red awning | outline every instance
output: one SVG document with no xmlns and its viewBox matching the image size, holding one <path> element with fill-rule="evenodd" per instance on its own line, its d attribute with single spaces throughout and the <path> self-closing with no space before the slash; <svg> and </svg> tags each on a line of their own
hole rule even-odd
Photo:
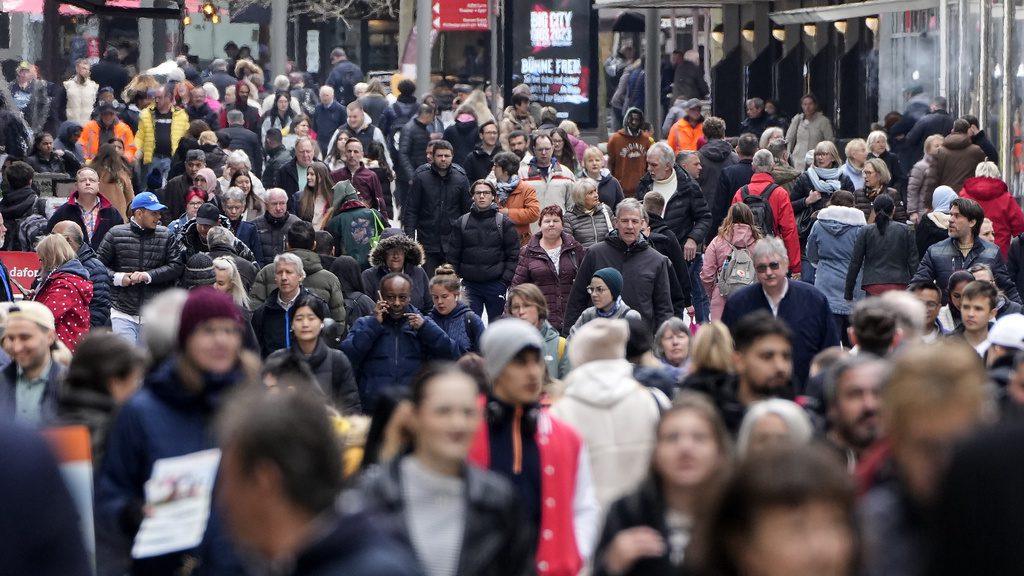
<svg viewBox="0 0 1024 576">
<path fill-rule="evenodd" d="M 2 12 L 15 13 L 42 14 L 44 0 L 2 0 Z M 108 7 L 134 9 L 140 7 L 140 0 L 109 0 L 105 3 Z M 60 14 L 66 16 L 91 14 L 87 10 L 68 4 L 60 4 Z M 199 13 L 202 5 L 202 0 L 185 0 L 189 13 Z"/>
</svg>

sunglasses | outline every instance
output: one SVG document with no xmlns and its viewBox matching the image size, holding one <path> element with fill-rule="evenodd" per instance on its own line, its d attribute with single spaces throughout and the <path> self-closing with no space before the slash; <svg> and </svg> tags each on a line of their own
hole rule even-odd
<svg viewBox="0 0 1024 576">
<path fill-rule="evenodd" d="M 774 261 L 767 264 L 763 264 L 755 265 L 755 271 L 758 273 L 766 273 L 770 269 L 777 272 L 781 267 L 781 263 L 777 261 Z"/>
</svg>

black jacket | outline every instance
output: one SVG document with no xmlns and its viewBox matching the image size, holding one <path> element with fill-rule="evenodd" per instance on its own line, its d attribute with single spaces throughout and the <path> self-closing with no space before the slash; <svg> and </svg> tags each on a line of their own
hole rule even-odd
<svg viewBox="0 0 1024 576">
<path fill-rule="evenodd" d="M 739 159 L 732 146 L 725 139 L 711 139 L 698 152 L 702 168 L 698 181 L 709 207 L 713 211 L 713 200 L 717 191 L 718 183 L 723 170 L 737 163 Z"/>
<path fill-rule="evenodd" d="M 465 170 L 468 181 L 472 183 L 480 179 L 486 178 L 493 168 L 493 162 L 494 156 L 503 151 L 500 146 L 495 146 L 494 150 L 489 154 L 483 150 L 479 145 L 470 152 L 465 157 L 460 163 Z"/>
<path fill-rule="evenodd" d="M 0 213 L 3 217 L 3 221 L 8 231 L 3 246 L 3 250 L 31 250 L 31 248 L 17 246 L 18 242 L 18 229 L 20 221 L 27 216 L 35 214 L 45 216 L 46 202 L 30 186 L 6 192 L 0 200 Z"/>
<path fill-rule="evenodd" d="M 979 130 L 971 139 L 972 143 L 979 146 L 985 153 L 987 160 L 999 165 L 999 154 L 998 150 L 993 143 L 987 136 L 983 130 Z"/>
<path fill-rule="evenodd" d="M 928 113 L 915 123 L 908 133 L 904 141 L 908 148 L 908 161 L 906 165 L 911 167 L 923 157 L 923 145 L 928 136 L 935 134 L 947 136 L 951 131 L 955 119 L 945 110 L 941 109 L 934 112 Z"/>
<path fill-rule="evenodd" d="M 668 229 L 673 232 L 681 244 L 685 243 L 688 238 L 692 238 L 699 246 L 704 243 L 706 237 L 711 229 L 711 213 L 708 208 L 699 184 L 686 171 L 674 164 L 677 181 L 677 191 L 669 200 L 665 209 L 664 222 Z M 649 171 L 641 178 L 636 191 L 635 198 L 643 202 L 643 196 L 653 188 L 653 178 Z"/>
<path fill-rule="evenodd" d="M 82 165 L 74 154 L 66 153 L 62 156 L 52 153 L 48 160 L 41 157 L 33 153 L 28 156 L 25 160 L 37 173 L 61 173 L 71 175 L 75 175 Z"/>
<path fill-rule="evenodd" d="M 184 108 L 189 117 L 190 121 L 200 120 L 206 122 L 211 129 L 216 129 L 218 122 L 218 114 L 210 107 L 208 103 L 204 102 L 201 106 L 197 108 L 189 104 Z"/>
<path fill-rule="evenodd" d="M 198 253 L 210 253 L 211 251 L 205 240 L 200 238 L 196 220 L 192 219 L 183 226 L 178 233 L 176 240 L 180 245 L 182 256 L 185 262 Z M 256 265 L 256 258 L 252 251 L 242 241 L 236 237 L 232 247 L 232 253 L 249 262 L 251 267 Z M 230 224 L 227 216 L 221 215 L 219 219 L 222 227 L 230 230 Z"/>
<path fill-rule="evenodd" d="M 611 576 L 603 560 L 614 538 L 623 531 L 637 527 L 649 527 L 658 532 L 667 544 L 671 540 L 665 518 L 667 506 L 656 479 L 648 477 L 636 489 L 614 502 L 608 510 L 594 556 L 594 576 Z M 677 576 L 688 572 L 681 572 L 681 566 L 674 566 L 670 559 L 668 545 L 664 554 L 657 557 L 647 557 L 637 560 L 630 569 L 615 576 Z"/>
<path fill-rule="evenodd" d="M 662 218 L 653 214 L 648 214 L 652 234 L 648 238 L 649 243 L 660 253 L 666 256 L 670 262 L 672 274 L 670 275 L 673 306 L 676 315 L 682 318 L 684 310 L 692 304 L 692 287 L 689 276 L 689 269 L 680 244 L 670 230 L 665 226 Z"/>
<path fill-rule="evenodd" d="M 395 169 L 398 179 L 407 182 L 412 180 L 416 172 L 416 168 L 426 161 L 426 147 L 430 140 L 430 128 L 420 123 L 414 116 L 402 127 L 399 139 L 399 151 L 398 158 L 395 164 Z"/>
<path fill-rule="evenodd" d="M 888 224 L 885 235 L 881 235 L 875 223 L 862 227 L 857 236 L 848 269 L 845 288 L 845 300 L 853 300 L 854 287 L 857 283 L 858 275 L 862 273 L 861 285 L 882 284 L 906 284 L 917 270 L 919 259 L 913 231 L 904 223 L 892 221 Z"/>
<path fill-rule="evenodd" d="M 261 357 L 265 359 L 272 353 L 281 350 L 285 350 L 290 347 L 292 334 L 287 312 L 279 303 L 278 298 L 279 292 L 276 288 L 269 295 L 265 302 L 253 312 L 251 323 L 260 346 Z M 316 297 L 303 286 L 300 286 L 297 298 L 305 296 Z"/>
<path fill-rule="evenodd" d="M 363 514 L 342 516 L 326 511 L 318 518 L 324 528 L 307 547 L 297 553 L 287 570 L 278 572 L 279 576 L 420 576 L 423 572 L 418 568 L 415 558 L 408 550 L 388 537 Z"/>
<path fill-rule="evenodd" d="M 443 251 L 445 242 L 449 237 L 459 217 L 470 211 L 471 199 L 469 192 L 469 183 L 462 168 L 453 164 L 444 176 L 432 166 L 416 171 L 403 213 L 403 223 L 405 234 L 418 240 L 427 253 L 439 253 Z"/>
<path fill-rule="evenodd" d="M 90 77 L 101 87 L 112 87 L 115 98 L 120 100 L 123 92 L 130 80 L 130 76 L 126 68 L 116 59 L 109 60 L 104 58 L 91 66 Z"/>
<path fill-rule="evenodd" d="M 88 244 L 82 244 L 77 251 L 77 258 L 89 273 L 89 279 L 93 284 L 93 295 L 89 305 L 90 313 L 90 326 L 94 328 L 109 325 L 111 306 L 111 287 L 112 279 L 109 271 L 93 250 Z"/>
<path fill-rule="evenodd" d="M 1016 236 L 1012 239 L 1007 259 L 1007 269 L 1011 279 L 1013 280 L 1016 286 L 1024 288 L 1024 234 Z"/>
<path fill-rule="evenodd" d="M 124 220 L 117 208 L 110 204 L 106 198 L 99 196 L 100 208 L 97 219 L 96 229 L 91 239 L 88 238 L 80 206 L 77 202 L 77 192 L 71 196 L 67 202 L 58 207 L 48 221 L 46 229 L 48 234 L 59 221 L 70 221 L 75 223 L 81 228 L 83 235 L 93 249 L 97 249 L 108 231 L 114 226 L 123 224 Z"/>
<path fill-rule="evenodd" d="M 283 189 L 287 194 L 290 200 L 299 190 L 298 177 L 298 172 L 299 168 L 296 159 L 292 158 L 287 162 L 278 170 L 276 177 L 276 187 Z"/>
<path fill-rule="evenodd" d="M 186 174 L 182 174 L 169 179 L 161 190 L 157 191 L 157 196 L 159 200 L 163 205 L 168 206 L 166 210 L 161 211 L 161 224 L 167 226 L 176 219 L 186 212 L 186 205 L 185 198 L 189 190 L 193 185 L 191 180 Z"/>
<path fill-rule="evenodd" d="M 311 355 L 305 356 L 294 346 L 290 349 L 281 349 L 271 354 L 270 358 L 281 357 L 295 352 L 307 362 L 315 375 L 320 386 L 324 393 L 338 410 L 347 415 L 357 415 L 362 413 L 359 394 L 352 366 L 346 355 L 339 350 L 328 347 L 324 340 L 320 339 Z"/>
<path fill-rule="evenodd" d="M 143 305 L 152 297 L 168 288 L 173 287 L 182 273 L 185 265 L 177 242 L 166 227 L 158 226 L 153 230 L 144 229 L 132 220 L 125 224 L 114 226 L 106 235 L 97 252 L 98 256 L 112 274 L 140 271 L 147 272 L 152 280 L 149 284 L 141 283 L 128 286 L 112 286 L 112 307 L 129 315 L 138 315 Z"/>
<path fill-rule="evenodd" d="M 462 576 L 519 576 L 533 573 L 534 549 L 532 530 L 524 529 L 527 523 L 517 496 L 510 484 L 497 474 L 466 465 L 463 474 L 466 503 L 465 529 L 456 573 Z M 367 473 L 360 481 L 357 494 L 367 514 L 391 537 L 413 551 L 406 519 L 401 476 L 401 458 L 395 458 L 386 464 Z"/>
<path fill-rule="evenodd" d="M 453 145 L 453 157 L 456 162 L 467 157 L 478 145 L 480 141 L 479 126 L 476 120 L 472 120 L 468 122 L 455 122 L 444 130 L 442 137 Z"/>
<path fill-rule="evenodd" d="M 235 263 L 241 277 L 244 289 L 248 293 L 254 282 L 258 271 L 254 262 L 242 257 L 239 252 L 230 247 L 222 245 L 211 246 L 208 253 L 211 259 L 215 259 L 219 257 L 224 256 L 231 258 Z M 236 236 L 235 242 L 242 242 Z M 246 251 L 251 253 L 251 251 L 246 245 Z"/>
<path fill-rule="evenodd" d="M 266 150 L 266 160 L 261 177 L 261 180 L 265 188 L 278 187 L 278 177 L 280 172 L 292 159 L 292 155 L 290 151 L 282 145 L 275 149 Z"/>
<path fill-rule="evenodd" d="M 223 135 L 229 139 L 228 149 L 244 151 L 248 155 L 254 174 L 262 174 L 263 170 L 263 148 L 258 135 L 245 127 L 236 125 L 227 127 L 217 131 L 218 136 Z"/>
<path fill-rule="evenodd" d="M 718 185 L 710 206 L 712 217 L 710 230 L 717 231 L 728 212 L 735 194 L 741 187 L 750 183 L 753 174 L 752 159 L 739 159 L 737 163 L 722 170 L 718 180 Z"/>
<path fill-rule="evenodd" d="M 810 178 L 805 171 L 794 180 L 790 193 L 790 197 L 797 226 L 798 233 L 802 250 L 806 245 L 806 241 L 816 217 L 816 213 L 827 206 L 829 201 L 829 196 L 823 194 L 817 202 L 808 205 L 806 198 L 814 188 Z M 839 179 L 840 183 L 840 189 L 855 193 L 855 187 L 848 177 L 840 171 Z"/>
<path fill-rule="evenodd" d="M 500 280 L 507 286 L 511 283 L 518 260 L 520 248 L 517 229 L 507 216 L 501 215 L 499 231 L 498 209 L 495 203 L 482 211 L 473 205 L 467 214 L 459 218 L 453 226 L 446 256 L 462 279 L 471 282 L 488 282 Z M 461 225 L 465 218 L 465 226 Z"/>
<path fill-rule="evenodd" d="M 293 222 L 299 221 L 298 217 L 288 212 L 283 218 L 275 219 L 268 211 L 262 216 L 254 221 L 259 238 L 262 254 L 262 260 L 258 263 L 262 267 L 273 262 L 275 256 L 283 252 L 285 237 L 288 229 Z"/>
</svg>

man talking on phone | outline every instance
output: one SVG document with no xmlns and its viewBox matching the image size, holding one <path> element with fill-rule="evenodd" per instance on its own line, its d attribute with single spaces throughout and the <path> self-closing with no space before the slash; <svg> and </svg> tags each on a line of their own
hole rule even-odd
<svg viewBox="0 0 1024 576">
<path fill-rule="evenodd" d="M 364 413 L 373 414 L 378 399 L 383 395 L 407 391 L 413 377 L 423 364 L 432 360 L 455 360 L 458 356 L 458 348 L 440 327 L 411 304 L 412 280 L 402 272 L 388 273 L 381 281 L 374 315 L 358 319 L 340 346 L 351 362 L 355 371 Z"/>
</svg>

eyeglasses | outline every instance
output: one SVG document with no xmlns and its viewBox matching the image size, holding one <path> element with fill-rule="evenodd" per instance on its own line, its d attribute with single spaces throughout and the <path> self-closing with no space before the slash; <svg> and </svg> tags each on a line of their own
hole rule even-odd
<svg viewBox="0 0 1024 576">
<path fill-rule="evenodd" d="M 758 273 L 766 273 L 770 269 L 777 272 L 781 267 L 781 263 L 777 261 L 774 261 L 767 264 L 761 264 L 755 265 L 755 271 Z"/>
<path fill-rule="evenodd" d="M 592 295 L 596 293 L 601 294 L 609 291 L 608 287 L 598 286 L 587 286 L 587 293 Z"/>
</svg>

